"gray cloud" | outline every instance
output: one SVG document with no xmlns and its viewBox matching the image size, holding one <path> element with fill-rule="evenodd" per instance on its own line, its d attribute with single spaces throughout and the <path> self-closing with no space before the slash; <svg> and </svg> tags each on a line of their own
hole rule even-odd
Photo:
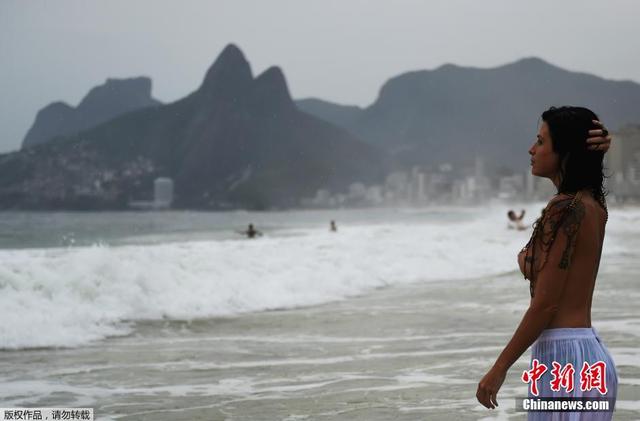
<svg viewBox="0 0 640 421">
<path fill-rule="evenodd" d="M 171 101 L 183 96 L 198 86 L 206 70 L 225 45 L 233 41 L 243 50 L 256 74 L 274 64 L 282 66 L 294 98 L 313 96 L 347 104 L 369 105 L 375 98 L 379 87 L 387 78 L 409 70 L 434 68 L 446 63 L 484 67 L 500 65 L 527 56 L 537 56 L 567 69 L 593 73 L 607 78 L 640 80 L 640 35 L 636 20 L 640 13 L 640 2 L 633 0 L 608 2 L 587 0 L 522 2 L 509 0 L 494 1 L 338 0 L 308 1 L 304 0 L 162 1 L 107 1 L 59 0 L 55 2 L 3 0 L 0 4 L 0 152 L 18 148 L 38 109 L 55 100 L 62 100 L 74 106 L 90 88 L 103 82 L 108 77 L 151 76 L 154 82 L 153 96 L 163 101 Z"/>
</svg>

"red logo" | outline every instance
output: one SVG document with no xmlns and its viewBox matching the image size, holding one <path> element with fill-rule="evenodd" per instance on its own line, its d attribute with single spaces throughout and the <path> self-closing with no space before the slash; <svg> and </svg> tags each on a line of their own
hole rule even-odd
<svg viewBox="0 0 640 421">
<path fill-rule="evenodd" d="M 589 391 L 596 388 L 603 395 L 607 394 L 606 375 L 606 362 L 599 361 L 591 365 L 585 361 L 580 372 L 580 391 Z M 572 363 L 568 363 L 564 366 L 554 360 L 552 364 L 553 367 L 550 372 L 553 377 L 550 383 L 551 390 L 556 392 L 565 389 L 567 393 L 574 391 L 574 380 L 575 370 Z M 540 363 L 538 359 L 532 359 L 532 369 L 523 372 L 521 378 L 524 383 L 530 383 L 530 391 L 534 396 L 538 396 L 539 392 L 537 381 L 547 372 L 547 367 L 544 363 Z"/>
<path fill-rule="evenodd" d="M 574 388 L 574 379 L 575 369 L 571 363 L 569 363 L 562 368 L 562 365 L 555 361 L 553 361 L 552 364 L 554 368 L 551 371 L 553 378 L 550 383 L 552 391 L 558 391 L 563 387 L 567 392 L 571 392 Z"/>
<path fill-rule="evenodd" d="M 606 377 L 606 363 L 602 361 L 599 361 L 591 365 L 584 361 L 580 374 L 581 380 L 581 391 L 589 391 L 595 388 L 602 394 L 607 394 Z"/>
<path fill-rule="evenodd" d="M 532 383 L 530 388 L 533 395 L 538 396 L 538 390 L 537 381 L 547 370 L 546 364 L 541 364 L 537 359 L 533 359 L 532 364 L 532 369 L 528 371 L 524 371 L 521 378 L 523 382 L 528 383 Z"/>
</svg>

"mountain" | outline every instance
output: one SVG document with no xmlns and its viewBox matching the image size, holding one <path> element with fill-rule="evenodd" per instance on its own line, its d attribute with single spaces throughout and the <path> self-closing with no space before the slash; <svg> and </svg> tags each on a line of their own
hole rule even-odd
<svg viewBox="0 0 640 421">
<path fill-rule="evenodd" d="M 640 84 L 628 81 L 613 81 L 587 74 L 568 71 L 536 58 L 527 58 L 500 67 L 485 69 L 458 66 L 447 64 L 436 69 L 411 72 L 392 78 L 383 85 L 375 102 L 366 108 L 346 107 L 324 101 L 306 99 L 296 103 L 301 109 L 343 127 L 371 144 L 379 146 L 393 155 L 395 164 L 400 166 L 421 165 L 446 161 L 457 163 L 468 162 L 479 154 L 495 165 L 505 165 L 515 170 L 526 168 L 528 161 L 527 151 L 535 136 L 541 113 L 552 105 L 580 105 L 593 109 L 611 130 L 640 120 Z"/>
<path fill-rule="evenodd" d="M 130 112 L 75 135 L 56 138 L 50 142 L 0 157 L 0 207 L 65 208 L 125 208 L 127 200 L 143 198 L 152 190 L 152 180 L 159 176 L 172 177 L 175 183 L 175 206 L 187 208 L 243 207 L 256 209 L 296 206 L 301 198 L 312 196 L 320 188 L 339 190 L 356 181 L 368 183 L 379 181 L 386 172 L 383 154 L 343 129 L 299 110 L 291 99 L 283 72 L 277 67 L 271 67 L 254 79 L 249 64 L 239 49 L 231 43 L 221 53 L 207 72 L 201 86 L 186 97 L 172 103 Z"/>
<path fill-rule="evenodd" d="M 151 97 L 151 79 L 143 77 L 124 79 L 109 79 L 102 85 L 93 88 L 83 99 L 78 106 L 74 108 L 63 102 L 55 102 L 45 107 L 38 112 L 34 123 L 27 133 L 22 144 L 23 148 L 43 143 L 57 136 L 74 134 L 84 129 L 90 128 L 127 112 L 147 107 L 160 105 L 161 103 Z"/>
<path fill-rule="evenodd" d="M 358 120 L 364 111 L 362 107 L 354 106 L 342 105 L 314 98 L 307 98 L 294 101 L 297 107 L 303 111 L 344 128 L 355 131 L 355 125 Z"/>
</svg>

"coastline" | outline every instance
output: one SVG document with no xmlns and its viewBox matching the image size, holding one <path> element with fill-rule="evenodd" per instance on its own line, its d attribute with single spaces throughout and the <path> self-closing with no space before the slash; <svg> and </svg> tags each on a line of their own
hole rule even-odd
<svg viewBox="0 0 640 421">
<path fill-rule="evenodd" d="M 511 336 L 528 302 L 526 285 L 514 272 L 503 276 L 452 282 L 446 281 L 385 287 L 360 296 L 316 306 L 255 313 L 229 317 L 183 321 L 174 320 L 137 322 L 128 336 L 114 337 L 79 348 L 0 352 L 0 366 L 4 374 L 0 394 L 3 406 L 94 406 L 97 419 L 139 420 L 212 419 L 411 419 L 436 419 L 455 415 L 457 419 L 524 419 L 526 414 L 514 412 L 513 397 L 524 396 L 527 387 L 519 379 L 519 373 L 528 366 L 529 350 L 510 370 L 499 396 L 500 408 L 489 412 L 475 402 L 476 383 Z M 593 322 L 612 353 L 620 375 L 619 398 L 615 419 L 637 419 L 638 385 L 634 375 L 640 366 L 638 319 L 632 316 L 633 302 L 624 289 L 633 285 L 630 277 L 604 273 L 594 296 Z M 628 327 L 636 326 L 630 336 Z"/>
</svg>

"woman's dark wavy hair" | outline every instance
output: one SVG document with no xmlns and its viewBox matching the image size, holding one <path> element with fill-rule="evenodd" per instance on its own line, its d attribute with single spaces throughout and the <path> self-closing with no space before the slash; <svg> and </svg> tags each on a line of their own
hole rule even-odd
<svg viewBox="0 0 640 421">
<path fill-rule="evenodd" d="M 583 107 L 564 106 L 560 107 L 552 107 L 542 113 L 542 120 L 547 123 L 552 142 L 553 150 L 559 155 L 560 163 L 560 183 L 558 187 L 558 193 L 575 193 L 580 190 L 587 189 L 591 191 L 594 198 L 604 206 L 606 193 L 604 186 L 605 176 L 603 170 L 603 162 L 604 152 L 589 150 L 586 140 L 589 136 L 589 130 L 600 129 L 592 120 L 599 120 L 598 116 L 590 110 Z"/>
</svg>

